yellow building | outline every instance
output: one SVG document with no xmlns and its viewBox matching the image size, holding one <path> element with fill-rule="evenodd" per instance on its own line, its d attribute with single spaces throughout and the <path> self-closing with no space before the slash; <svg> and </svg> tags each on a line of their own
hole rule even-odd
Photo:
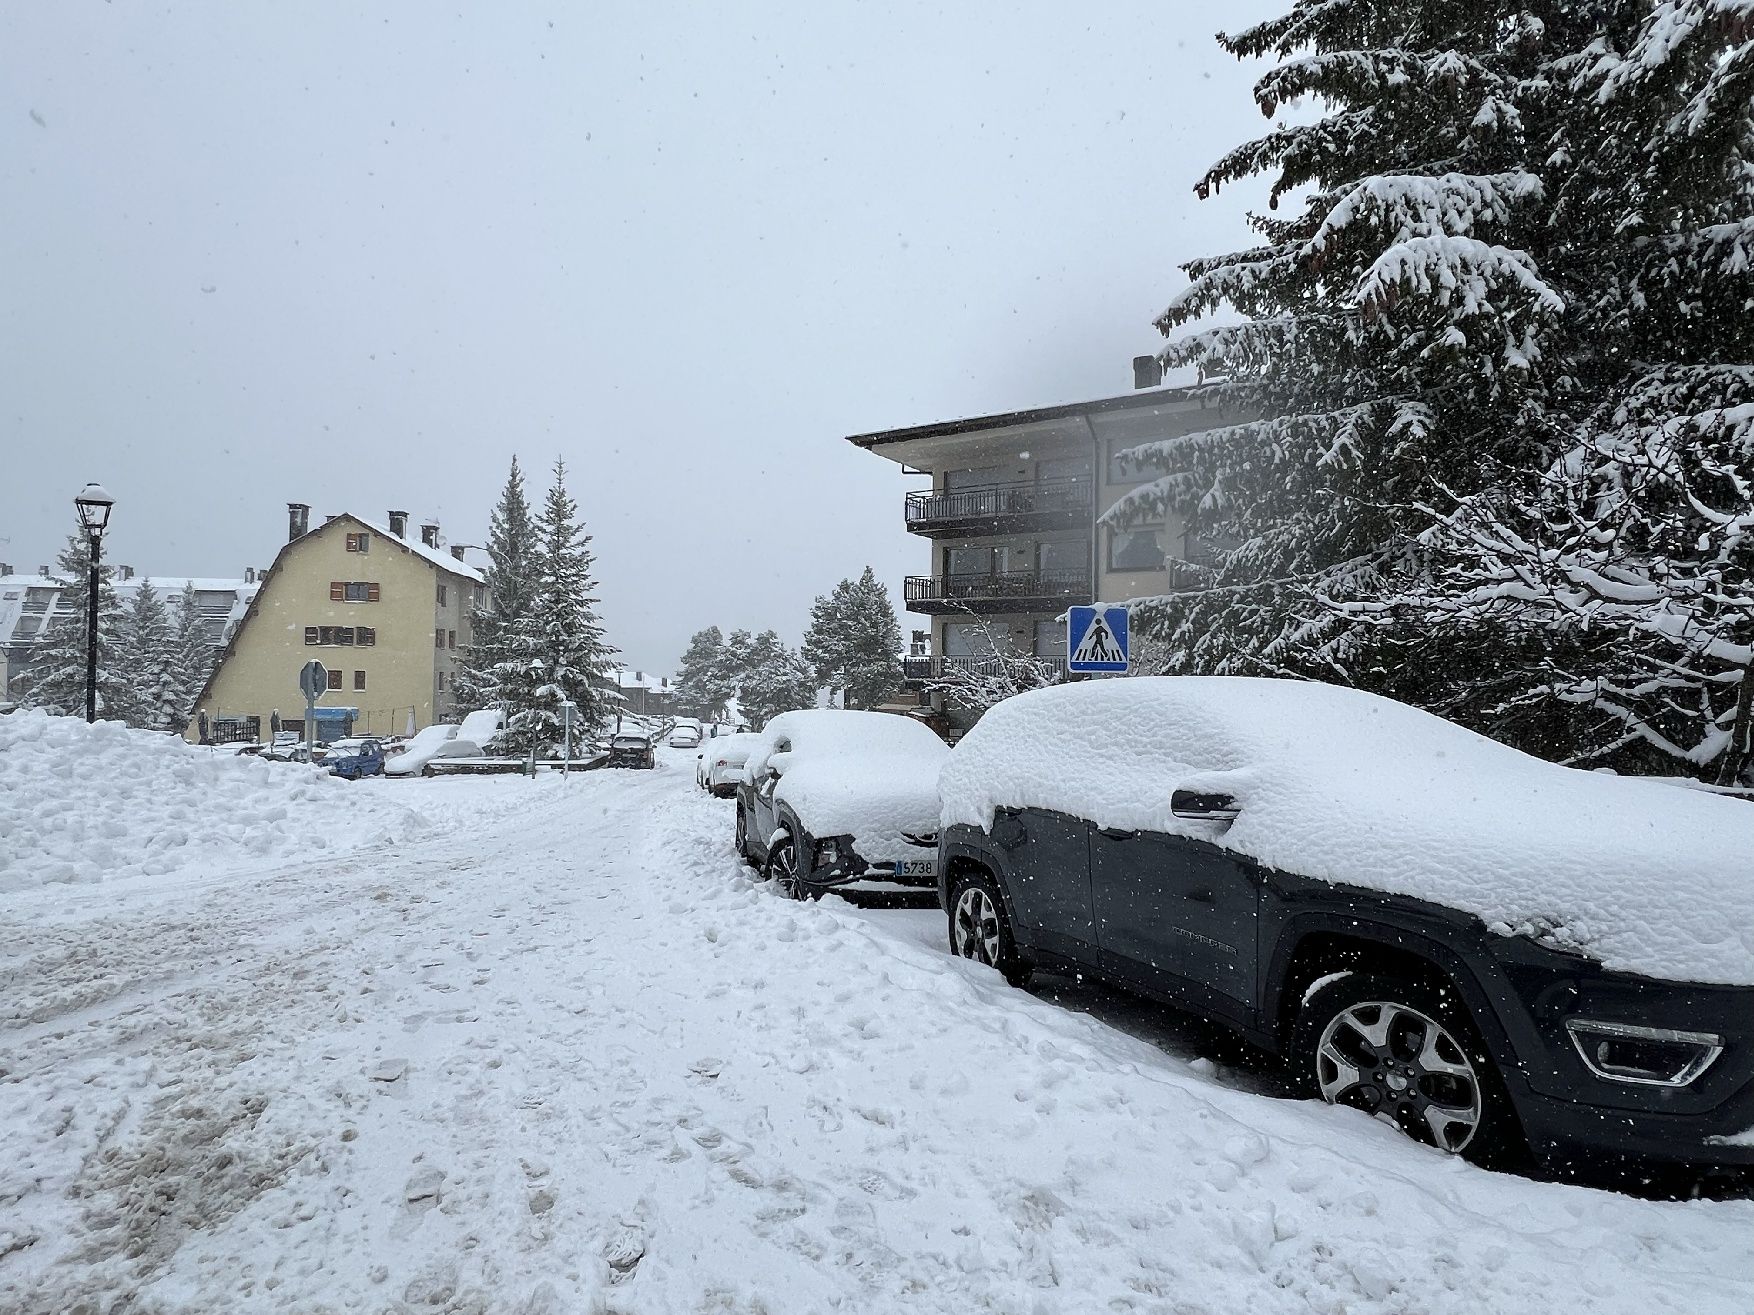
<svg viewBox="0 0 1754 1315">
<path fill-rule="evenodd" d="M 289 536 L 226 647 L 201 697 L 186 738 L 225 742 L 267 738 L 278 716 L 281 730 L 304 731 L 304 703 L 298 674 L 312 658 L 327 667 L 329 688 L 317 707 L 318 737 L 324 741 L 347 734 L 396 735 L 457 718 L 452 692 L 458 660 L 471 641 L 470 618 L 474 606 L 488 601 L 481 571 L 463 561 L 461 548 L 445 549 L 436 524 L 422 525 L 418 541 L 407 538 L 407 513 L 390 511 L 387 526 L 350 514 L 329 517 L 323 525 L 310 529 L 308 505 L 289 503 Z"/>
</svg>

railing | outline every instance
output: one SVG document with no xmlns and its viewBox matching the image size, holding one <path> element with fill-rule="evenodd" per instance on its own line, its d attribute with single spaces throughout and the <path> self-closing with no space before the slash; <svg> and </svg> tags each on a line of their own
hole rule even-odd
<svg viewBox="0 0 1754 1315">
<path fill-rule="evenodd" d="M 952 491 L 921 491 L 907 495 L 904 512 L 905 521 L 910 527 L 927 523 L 996 520 L 1011 516 L 1045 513 L 1090 512 L 1092 481 L 1087 477 L 1064 477 L 1055 479 L 988 485 Z"/>
<path fill-rule="evenodd" d="M 959 671 L 977 675 L 997 675 L 1003 672 L 1005 660 L 995 656 L 969 656 L 944 655 L 908 657 L 903 659 L 904 678 L 911 681 L 922 681 L 940 678 L 948 672 Z M 1062 656 L 1053 657 L 1036 655 L 1030 660 L 1063 674 L 1066 666 L 1066 658 Z M 1021 655 L 1012 655 L 1012 661 Z"/>
<path fill-rule="evenodd" d="M 904 585 L 905 602 L 995 600 L 1033 598 L 1065 598 L 1087 596 L 1091 587 L 1087 568 L 1073 567 L 997 573 L 982 572 L 950 574 L 932 577 L 909 576 Z"/>
</svg>

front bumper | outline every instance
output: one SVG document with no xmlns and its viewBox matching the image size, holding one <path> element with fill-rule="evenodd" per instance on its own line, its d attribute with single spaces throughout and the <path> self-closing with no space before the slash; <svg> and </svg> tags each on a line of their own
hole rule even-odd
<svg viewBox="0 0 1754 1315">
<path fill-rule="evenodd" d="M 934 865 L 931 873 L 900 876 L 894 869 L 895 859 L 868 860 L 857 852 L 852 836 L 840 836 L 816 841 L 811 847 L 813 868 L 800 879 L 807 886 L 822 891 L 861 882 L 875 881 L 925 889 L 937 888 L 936 849 L 921 849 L 921 857 L 930 854 Z"/>
</svg>

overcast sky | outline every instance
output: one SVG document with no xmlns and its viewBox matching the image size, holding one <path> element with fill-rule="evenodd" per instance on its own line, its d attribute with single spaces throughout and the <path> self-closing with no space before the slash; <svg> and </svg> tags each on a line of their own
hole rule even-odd
<svg viewBox="0 0 1754 1315">
<path fill-rule="evenodd" d="M 841 441 L 855 432 L 1127 391 L 1130 358 L 1157 345 L 1151 320 L 1182 282 L 1177 262 L 1244 242 L 1245 191 L 1198 203 L 1190 184 L 1221 151 L 1266 127 L 1247 93 L 1260 68 L 1237 64 L 1211 38 L 1219 22 L 1240 28 L 1284 3 L 945 3 L 547 4 L 104 3 L 61 0 L 0 6 L 0 561 L 28 570 L 51 560 L 72 524 L 71 495 L 90 478 L 117 496 L 110 557 L 154 574 L 226 575 L 269 562 L 284 537 L 286 501 L 380 517 L 391 506 L 439 519 L 449 540 L 478 543 L 514 452 L 540 495 L 554 457 L 564 456 L 598 556 L 602 617 L 632 665 L 669 670 L 691 632 L 710 623 L 802 634 L 812 597 L 871 562 L 899 598 L 901 576 L 927 569 L 927 544 L 902 532 L 899 468 Z"/>
</svg>

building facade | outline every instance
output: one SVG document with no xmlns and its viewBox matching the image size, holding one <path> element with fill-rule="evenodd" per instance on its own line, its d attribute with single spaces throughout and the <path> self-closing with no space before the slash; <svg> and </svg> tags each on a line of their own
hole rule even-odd
<svg viewBox="0 0 1754 1315">
<path fill-rule="evenodd" d="M 458 663 L 472 640 L 471 617 L 474 607 L 488 601 L 481 571 L 462 560 L 462 548 L 445 549 L 436 523 L 420 526 L 420 539 L 409 539 L 406 513 L 392 511 L 385 525 L 353 514 L 335 515 L 311 529 L 308 505 L 289 504 L 289 536 L 227 645 L 198 705 L 187 738 L 220 742 L 265 738 L 275 729 L 304 732 L 299 673 L 312 658 L 327 667 L 329 688 L 316 707 L 318 738 L 326 741 L 350 734 L 399 735 L 460 717 L 453 690 Z"/>
<path fill-rule="evenodd" d="M 46 565 L 33 575 L 16 574 L 9 564 L 0 563 L 0 699 L 8 698 L 32 666 L 35 648 L 54 622 L 70 618 L 73 605 L 64 582 L 50 574 Z M 168 607 L 174 608 L 186 584 L 193 584 L 211 645 L 217 650 L 226 643 L 256 592 L 262 572 L 249 567 L 241 578 L 190 578 L 170 576 L 140 576 L 128 564 L 111 567 L 111 584 L 120 604 L 126 609 L 142 586 L 149 583 Z"/>
<path fill-rule="evenodd" d="M 977 667 L 998 652 L 1029 654 L 1063 670 L 1066 659 L 1063 613 L 1070 605 L 1165 594 L 1185 585 L 1208 554 L 1203 538 L 1174 516 L 1125 528 L 1101 526 L 1098 519 L 1124 494 L 1156 476 L 1130 467 L 1118 455 L 1130 448 L 1227 423 L 1209 390 L 1155 389 L 1097 401 L 986 416 L 852 436 L 847 441 L 897 463 L 909 474 L 930 475 L 932 486 L 904 495 L 905 526 L 930 544 L 930 572 L 904 581 L 904 606 L 926 622 L 903 666 L 911 684 L 920 689 L 952 666 Z"/>
</svg>

